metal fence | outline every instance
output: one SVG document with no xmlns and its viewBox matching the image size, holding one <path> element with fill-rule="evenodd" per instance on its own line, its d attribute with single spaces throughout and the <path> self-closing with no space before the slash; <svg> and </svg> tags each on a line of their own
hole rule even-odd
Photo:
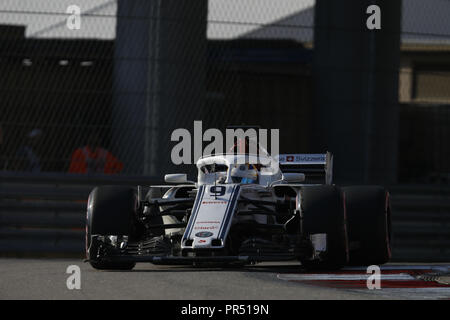
<svg viewBox="0 0 450 320">
<path fill-rule="evenodd" d="M 448 185 L 450 182 L 450 150 L 449 146 L 450 128 L 450 105 L 435 105 L 403 104 L 400 110 L 400 124 L 399 156 L 399 180 L 405 183 L 427 183 Z"/>
<path fill-rule="evenodd" d="M 263 10 L 255 12 L 252 4 L 211 0 L 207 11 L 207 1 L 197 1 L 194 7 L 190 1 L 134 1 L 134 5 L 124 1 L 95 1 L 91 3 L 79 0 L 81 30 L 71 30 L 67 27 L 69 2 L 48 0 L 43 3 L 9 2 L 0 6 L 0 33 L 0 68 L 1 124 L 3 133 L 2 156 L 2 168 L 11 171 L 58 172 L 82 172 L 71 166 L 76 150 L 88 145 L 98 145 L 109 151 L 122 165 L 106 173 L 130 175 L 149 173 L 149 163 L 156 163 L 165 168 L 169 161 L 170 149 L 163 146 L 176 144 L 170 141 L 170 133 L 176 128 L 184 127 L 192 131 L 193 120 L 202 120 L 205 128 L 224 129 L 226 125 L 248 123 L 270 128 L 283 128 L 282 139 L 297 134 L 300 138 L 294 143 L 285 143 L 285 147 L 307 149 L 307 116 L 311 103 L 310 50 L 289 36 L 293 28 L 311 42 L 312 17 L 309 13 L 309 28 L 281 21 L 272 32 L 269 21 L 308 7 L 311 1 L 301 2 L 283 1 L 278 4 L 265 1 Z M 164 34 L 146 34 L 132 30 L 142 30 L 140 25 L 167 30 Z M 286 109 L 285 113 L 274 119 L 267 116 L 274 106 Z M 147 47 L 146 38 L 159 37 L 155 42 L 160 54 Z M 295 128 L 295 121 L 305 125 L 303 131 Z M 156 72 L 154 81 L 146 80 L 152 72 Z M 262 31 L 270 33 L 263 36 L 251 34 Z M 145 8 L 153 12 L 149 16 L 142 13 Z M 164 160 L 157 163 L 154 153 Z"/>
<path fill-rule="evenodd" d="M 315 0 L 247 1 L 201 0 L 192 8 L 190 1 L 62 1 L 47 0 L 39 2 L 7 1 L 0 4 L 0 83 L 1 169 L 11 171 L 58 172 L 82 172 L 71 165 L 76 150 L 90 144 L 101 146 L 117 159 L 117 166 L 106 172 L 127 175 L 156 173 L 155 169 L 167 168 L 170 152 L 175 143 L 169 140 L 174 128 L 186 127 L 192 132 L 193 120 L 202 120 L 205 128 L 224 129 L 226 125 L 245 123 L 280 129 L 281 150 L 285 152 L 302 152 L 315 151 L 317 146 L 312 134 L 312 119 L 314 112 L 314 76 L 313 69 Z M 445 12 L 450 12 L 450 3 L 436 0 L 425 3 L 414 0 L 404 0 L 402 9 L 401 54 L 400 69 L 391 71 L 399 76 L 399 100 L 406 105 L 447 104 L 450 100 L 450 66 L 448 25 Z M 433 114 L 434 107 L 414 108 L 400 107 L 401 137 L 410 137 L 411 117 L 419 118 Z M 67 10 L 74 4 L 81 10 L 79 30 L 69 28 L 74 11 Z M 443 146 L 450 141 L 446 130 L 429 138 Z M 397 177 L 402 181 L 423 179 L 407 168 L 407 177 L 401 169 Z M 448 163 L 448 154 L 441 148 L 433 148 L 434 157 Z M 415 160 L 399 143 L 400 158 Z M 440 126 L 449 126 L 448 117 L 439 119 Z M 410 139 L 408 143 L 419 149 L 418 139 Z M 149 33 L 140 32 L 142 25 L 148 26 Z M 156 48 L 148 44 L 148 38 L 154 39 Z M 144 9 L 151 10 L 151 15 L 143 14 Z M 393 134 L 386 139 L 397 139 Z M 418 168 L 419 162 L 410 164 Z M 155 29 L 167 30 L 159 33 Z M 439 170 L 449 171 L 441 166 Z"/>
</svg>

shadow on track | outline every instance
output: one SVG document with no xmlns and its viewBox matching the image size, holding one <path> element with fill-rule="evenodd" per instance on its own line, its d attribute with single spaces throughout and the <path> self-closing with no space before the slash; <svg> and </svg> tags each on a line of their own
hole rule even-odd
<svg viewBox="0 0 450 320">
<path fill-rule="evenodd" d="M 279 274 L 286 273 L 298 273 L 304 271 L 300 264 L 280 265 L 276 264 L 266 265 L 263 264 L 239 266 L 221 265 L 202 265 L 198 266 L 186 265 L 150 265 L 150 267 L 143 267 L 145 264 L 138 264 L 135 269 L 128 271 L 116 271 L 112 270 L 98 271 L 96 272 L 117 272 L 124 273 L 122 272 L 139 273 L 171 273 L 210 272 L 238 272 L 267 273 L 275 273 Z"/>
</svg>

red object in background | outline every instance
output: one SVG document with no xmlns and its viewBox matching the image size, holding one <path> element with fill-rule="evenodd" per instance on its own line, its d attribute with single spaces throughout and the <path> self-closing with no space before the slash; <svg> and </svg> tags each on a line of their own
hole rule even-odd
<svg viewBox="0 0 450 320">
<path fill-rule="evenodd" d="M 82 148 L 76 149 L 72 155 L 71 162 L 69 169 L 69 173 L 74 173 L 83 174 L 92 173 L 115 174 L 120 173 L 123 169 L 123 163 L 113 156 L 110 152 L 105 149 L 99 147 L 94 150 L 86 146 Z"/>
</svg>

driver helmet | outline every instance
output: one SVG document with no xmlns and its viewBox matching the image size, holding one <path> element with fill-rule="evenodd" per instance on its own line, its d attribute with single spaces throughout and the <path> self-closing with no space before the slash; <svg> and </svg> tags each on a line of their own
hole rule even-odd
<svg viewBox="0 0 450 320">
<path fill-rule="evenodd" d="M 255 166 L 251 164 L 241 164 L 232 168 L 231 172 L 231 176 L 233 183 L 237 183 L 248 184 L 255 183 L 257 182 L 258 174 L 257 170 Z"/>
</svg>

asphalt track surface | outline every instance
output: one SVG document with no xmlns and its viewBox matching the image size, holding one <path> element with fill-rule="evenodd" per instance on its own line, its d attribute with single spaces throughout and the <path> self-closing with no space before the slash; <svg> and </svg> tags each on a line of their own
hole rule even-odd
<svg viewBox="0 0 450 320">
<path fill-rule="evenodd" d="M 150 264 L 138 264 L 133 271 L 96 271 L 88 264 L 76 259 L 25 259 L 3 258 L 0 261 L 0 299 L 150 299 L 239 300 L 256 299 L 260 300 L 323 299 L 450 299 L 450 287 L 447 276 L 450 271 L 450 264 L 412 265 L 413 264 L 391 265 L 382 267 L 381 290 L 368 290 L 366 284 L 367 277 L 366 270 L 361 268 L 352 268 L 334 273 L 307 273 L 301 270 L 298 263 L 267 263 L 241 268 L 197 267 L 175 266 L 158 266 Z M 81 270 L 81 290 L 68 290 L 66 282 L 69 275 L 66 271 L 69 265 L 78 265 Z"/>
</svg>

